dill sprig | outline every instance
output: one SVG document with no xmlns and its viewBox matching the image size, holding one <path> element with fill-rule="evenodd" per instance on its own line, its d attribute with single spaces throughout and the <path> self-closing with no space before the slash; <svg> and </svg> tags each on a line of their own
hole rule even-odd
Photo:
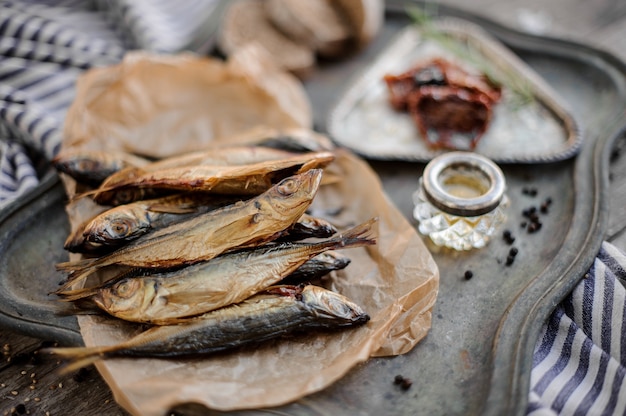
<svg viewBox="0 0 626 416">
<path fill-rule="evenodd" d="M 529 82 L 517 73 L 509 71 L 497 71 L 484 57 L 477 47 L 469 42 L 465 42 L 451 35 L 444 32 L 437 28 L 430 16 L 435 13 L 429 13 L 415 6 L 409 6 L 406 10 L 409 16 L 420 30 L 424 37 L 436 42 L 445 49 L 460 59 L 469 63 L 485 75 L 485 76 L 494 86 L 506 87 L 512 91 L 514 95 L 512 100 L 515 104 L 520 106 L 531 103 L 535 99 L 532 88 Z"/>
</svg>

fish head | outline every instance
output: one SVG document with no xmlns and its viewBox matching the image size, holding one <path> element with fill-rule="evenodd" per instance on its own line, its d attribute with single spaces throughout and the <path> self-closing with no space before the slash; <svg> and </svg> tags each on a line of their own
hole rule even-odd
<svg viewBox="0 0 626 416">
<path fill-rule="evenodd" d="M 290 217 L 295 214 L 298 218 L 304 213 L 312 201 L 319 187 L 321 181 L 323 169 L 312 169 L 305 172 L 285 178 L 268 191 L 268 195 L 270 199 L 273 210 L 280 215 L 286 215 L 288 212 Z"/>
<path fill-rule="evenodd" d="M 301 295 L 304 303 L 317 318 L 327 320 L 335 326 L 342 326 L 362 324 L 368 322 L 370 318 L 361 307 L 342 295 L 315 285 L 308 285 L 303 288 Z"/>
<path fill-rule="evenodd" d="M 60 155 L 54 158 L 52 162 L 56 169 L 71 176 L 76 175 L 87 179 L 91 179 L 96 183 L 102 180 L 99 173 L 103 170 L 103 166 L 100 161 L 92 157 L 90 153 L 82 154 L 74 154 L 72 153 L 65 156 Z"/>
<path fill-rule="evenodd" d="M 329 270 L 340 270 L 346 268 L 350 264 L 351 260 L 350 258 L 340 253 L 332 251 L 329 251 L 318 254 L 315 258 L 321 264 L 325 266 Z"/>
<path fill-rule="evenodd" d="M 143 310 L 146 304 L 149 304 L 154 296 L 155 292 L 153 285 L 145 284 L 147 279 L 141 278 L 124 278 L 116 282 L 103 288 L 96 297 L 93 298 L 94 302 L 102 309 L 112 315 L 125 319 L 132 320 L 133 314 Z"/>
<path fill-rule="evenodd" d="M 83 235 L 87 241 L 96 243 L 109 244 L 119 244 L 125 241 L 128 241 L 141 235 L 149 228 L 150 224 L 145 214 L 135 212 L 131 209 L 126 209 L 126 207 L 119 207 L 120 209 L 112 209 L 110 213 L 100 217 L 97 217 L 86 226 Z"/>
</svg>

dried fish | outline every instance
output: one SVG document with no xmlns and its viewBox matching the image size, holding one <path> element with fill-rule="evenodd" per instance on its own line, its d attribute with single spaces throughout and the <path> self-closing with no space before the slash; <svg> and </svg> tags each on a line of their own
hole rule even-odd
<svg viewBox="0 0 626 416">
<path fill-rule="evenodd" d="M 279 237 L 302 216 L 311 203 L 317 191 L 322 175 L 322 169 L 312 169 L 285 179 L 257 197 L 202 214 L 143 236 L 114 252 L 103 257 L 57 264 L 58 269 L 72 272 L 67 283 L 61 287 L 60 291 L 65 290 L 71 284 L 82 280 L 97 270 L 112 265 L 122 265 L 149 268 L 168 268 L 210 259 L 230 249 L 249 247 L 273 240 Z"/>
<path fill-rule="evenodd" d="M 329 151 L 301 154 L 286 158 L 244 165 L 222 166 L 197 165 L 166 169 L 143 173 L 139 172 L 135 175 L 130 175 L 126 179 L 114 182 L 111 178 L 104 182 L 98 190 L 87 194 L 94 194 L 94 201 L 100 204 L 111 205 L 117 205 L 131 202 L 143 197 L 143 189 L 161 189 L 179 191 L 210 192 L 224 194 L 249 195 L 257 195 L 268 189 L 275 182 L 295 173 L 314 168 L 323 168 L 334 160 L 334 154 Z"/>
<path fill-rule="evenodd" d="M 114 207 L 96 216 L 77 229 L 66 241 L 64 247 L 68 251 L 80 253 L 106 253 L 147 233 L 187 219 L 193 216 L 232 204 L 242 199 L 231 196 L 211 195 L 203 193 L 182 193 L 154 199 L 137 201 L 132 203 Z"/>
<path fill-rule="evenodd" d="M 212 166 L 228 166 L 245 165 L 264 162 L 274 160 L 286 159 L 298 155 L 295 153 L 279 149 L 247 145 L 233 146 L 213 148 L 207 150 L 188 153 L 163 159 L 141 167 L 141 170 L 145 172 L 152 172 L 166 169 L 189 166 L 207 165 Z"/>
<path fill-rule="evenodd" d="M 216 148 L 188 153 L 163 159 L 132 169 L 121 170 L 107 178 L 106 186 L 114 185 L 140 176 L 149 172 L 157 172 L 162 170 L 204 165 L 209 166 L 229 166 L 246 165 L 274 160 L 284 159 L 295 156 L 295 153 L 282 150 L 253 146 L 241 145 L 243 146 L 232 146 Z"/>
<path fill-rule="evenodd" d="M 98 186 L 109 176 L 125 168 L 134 167 L 141 167 L 150 163 L 149 160 L 125 152 L 109 151 L 100 151 L 80 149 L 72 149 L 70 150 L 62 150 L 52 161 L 53 166 L 58 170 L 67 174 L 79 182 L 92 186 Z"/>
<path fill-rule="evenodd" d="M 310 285 L 305 287 L 289 286 L 281 286 L 272 288 L 241 303 L 222 308 L 178 324 L 154 327 L 120 344 L 109 346 L 66 348 L 50 348 L 41 351 L 70 361 L 64 370 L 70 372 L 102 359 L 117 357 L 158 357 L 163 358 L 209 354 L 279 337 L 297 330 L 302 331 L 317 329 L 335 329 L 365 324 L 370 318 L 358 305 L 341 295 L 317 286 Z"/>
<path fill-rule="evenodd" d="M 375 239 L 371 237 L 372 227 L 376 220 L 372 219 L 334 238 L 312 243 L 284 243 L 224 254 L 209 261 L 195 264 L 175 271 L 144 276 L 130 277 L 107 283 L 101 287 L 81 289 L 58 293 L 68 301 L 81 301 L 90 300 L 104 311 L 116 317 L 129 321 L 162 325 L 174 323 L 177 319 L 197 315 L 235 303 L 240 302 L 281 280 L 317 254 L 334 249 L 343 249 L 375 244 Z"/>
</svg>

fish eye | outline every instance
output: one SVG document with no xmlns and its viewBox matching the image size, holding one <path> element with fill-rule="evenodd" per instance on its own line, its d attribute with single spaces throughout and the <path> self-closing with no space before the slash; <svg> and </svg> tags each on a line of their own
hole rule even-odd
<svg viewBox="0 0 626 416">
<path fill-rule="evenodd" d="M 106 228 L 106 232 L 113 238 L 118 237 L 124 237 L 130 234 L 132 228 L 129 219 L 119 219 L 111 222 Z"/>
<path fill-rule="evenodd" d="M 122 280 L 114 285 L 112 289 L 113 294 L 117 296 L 125 298 L 128 297 L 134 293 L 136 285 L 134 281 L 130 280 Z"/>
<path fill-rule="evenodd" d="M 298 190 L 298 182 L 294 179 L 290 178 L 285 180 L 278 185 L 277 189 L 280 194 L 288 196 L 294 193 Z"/>
</svg>

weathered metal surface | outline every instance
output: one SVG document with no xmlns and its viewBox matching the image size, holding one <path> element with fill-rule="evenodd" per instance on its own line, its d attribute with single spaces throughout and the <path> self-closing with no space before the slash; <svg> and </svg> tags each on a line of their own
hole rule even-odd
<svg viewBox="0 0 626 416">
<path fill-rule="evenodd" d="M 440 295 L 433 312 L 433 326 L 427 337 L 409 353 L 399 357 L 374 359 L 356 368 L 330 388 L 274 411 L 286 414 L 392 414 L 396 415 L 423 414 L 524 414 L 527 399 L 532 350 L 540 326 L 553 308 L 583 276 L 596 254 L 606 229 L 606 181 L 610 145 L 623 127 L 626 104 L 626 66 L 611 56 L 579 44 L 521 34 L 451 9 L 440 8 L 441 13 L 470 19 L 503 41 L 554 88 L 569 104 L 582 129 L 583 142 L 580 154 L 576 158 L 553 163 L 503 166 L 511 205 L 506 226 L 516 239 L 512 246 L 497 237 L 484 249 L 463 253 L 444 251 L 430 246 L 441 271 Z M 52 265 L 67 258 L 61 246 L 69 229 L 63 208 L 63 191 L 52 176 L 34 193 L 3 213 L 0 224 L 0 322 L 17 330 L 39 337 L 55 337 L 70 343 L 80 342 L 72 318 L 55 316 L 56 300 L 46 295 L 62 278 Z M 353 76 L 382 51 L 389 40 L 408 22 L 401 13 L 391 11 L 384 31 L 370 48 L 346 62 L 328 63 L 307 81 L 306 86 L 314 105 L 316 127 L 323 131 L 329 110 Z M 415 163 L 372 161 L 390 197 L 409 219 L 413 208 L 411 198 L 424 165 Z M 539 207 L 548 197 L 553 201 L 546 214 L 540 213 L 542 228 L 533 234 L 521 228 L 522 211 L 530 206 Z M 405 392 L 392 382 L 398 373 L 413 380 L 413 386 Z M 505 258 L 513 245 L 519 251 L 513 263 L 507 267 Z M 205 412 L 192 406 L 181 410 L 192 415 Z M 465 270 L 473 270 L 471 281 L 464 278 Z M 245 411 L 237 414 L 255 414 L 259 411 Z"/>
</svg>

